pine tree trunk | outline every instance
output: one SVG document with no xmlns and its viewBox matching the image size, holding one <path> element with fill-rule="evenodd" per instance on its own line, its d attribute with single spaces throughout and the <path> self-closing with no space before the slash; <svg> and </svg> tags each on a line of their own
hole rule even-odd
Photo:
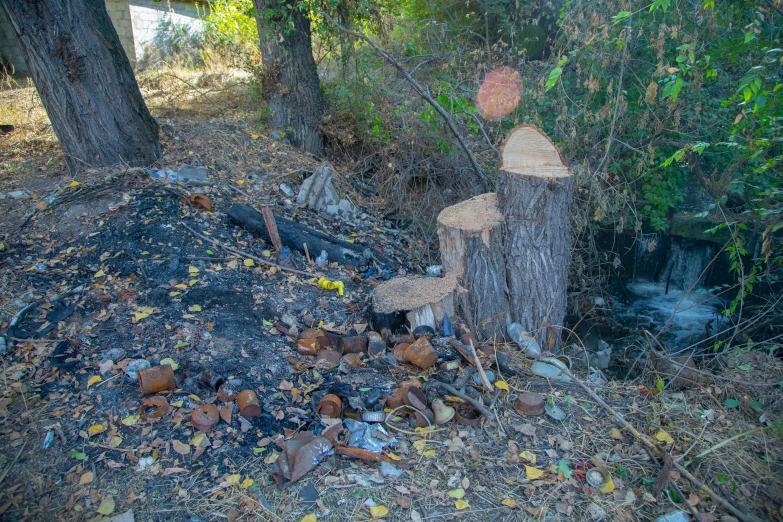
<svg viewBox="0 0 783 522">
<path fill-rule="evenodd" d="M 149 166 L 161 157 L 157 123 L 150 114 L 140 93 L 132 68 L 108 14 L 103 0 L 0 0 L 16 35 L 32 77 L 63 151 L 67 167 L 72 174 L 87 168 L 127 164 L 133 166 Z"/>
<path fill-rule="evenodd" d="M 542 133 L 532 126 L 520 126 L 510 132 L 501 151 L 501 168 L 498 174 L 497 187 L 499 207 L 506 221 L 504 244 L 507 279 L 509 287 L 511 317 L 537 338 L 543 347 L 553 350 L 559 349 L 562 324 L 565 317 L 570 238 L 569 234 L 571 194 L 573 178 L 554 144 Z"/>
<path fill-rule="evenodd" d="M 270 120 L 272 125 L 284 131 L 293 145 L 318 156 L 324 156 L 323 138 L 319 128 L 324 107 L 317 70 L 312 51 L 310 21 L 307 12 L 299 8 L 297 0 L 253 0 L 260 39 L 264 74 L 262 89 L 267 104 L 272 114 Z"/>
</svg>

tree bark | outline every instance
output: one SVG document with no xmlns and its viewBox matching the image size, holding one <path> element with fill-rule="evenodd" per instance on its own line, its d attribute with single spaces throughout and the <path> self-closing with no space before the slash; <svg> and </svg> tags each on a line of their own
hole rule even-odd
<svg viewBox="0 0 783 522">
<path fill-rule="evenodd" d="M 504 244 L 507 280 L 509 287 L 511 317 L 537 338 L 541 346 L 556 351 L 560 346 L 560 329 L 565 319 L 570 239 L 569 235 L 571 194 L 573 178 L 555 145 L 534 126 L 523 125 L 512 130 L 501 149 L 501 166 L 498 176 L 497 190 L 499 207 L 506 221 Z"/>
<path fill-rule="evenodd" d="M 67 168 L 73 173 L 92 167 L 101 167 L 125 164 L 132 166 L 149 166 L 161 157 L 158 126 L 146 107 L 130 64 L 102 0 L 0 0 L 0 4 L 8 16 L 43 104 L 62 148 Z"/>
<path fill-rule="evenodd" d="M 264 75 L 262 83 L 263 95 L 272 114 L 270 120 L 272 125 L 285 131 L 292 144 L 318 156 L 324 156 L 323 137 L 319 128 L 324 106 L 317 69 L 312 53 L 310 20 L 306 11 L 300 8 L 296 0 L 253 0 L 260 41 Z"/>
<path fill-rule="evenodd" d="M 460 315 L 480 341 L 505 338 L 505 322 L 509 312 L 508 291 L 503 245 L 503 233 L 504 219 L 497 206 L 497 194 L 488 192 L 447 208 L 438 215 L 437 226 L 444 273 L 457 275 L 467 292 L 458 293 L 457 306 Z"/>
<path fill-rule="evenodd" d="M 445 316 L 449 316 L 450 320 L 455 317 L 454 296 L 457 289 L 457 280 L 454 275 L 448 274 L 442 278 L 415 276 L 393 278 L 375 287 L 371 293 L 372 313 L 372 325 L 378 331 L 387 329 L 394 333 L 398 332 L 407 324 L 411 330 L 423 325 L 429 326 L 437 331 L 442 327 Z"/>
</svg>

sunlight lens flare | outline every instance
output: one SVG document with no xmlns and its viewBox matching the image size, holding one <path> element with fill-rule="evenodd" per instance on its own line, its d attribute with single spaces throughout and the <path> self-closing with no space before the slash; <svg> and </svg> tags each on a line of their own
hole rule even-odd
<svg viewBox="0 0 783 522">
<path fill-rule="evenodd" d="M 477 101 L 477 108 L 482 117 L 491 120 L 498 120 L 510 114 L 516 107 L 520 100 L 520 77 L 517 71 L 507 66 L 503 66 L 494 69 L 486 76 L 478 92 Z"/>
</svg>

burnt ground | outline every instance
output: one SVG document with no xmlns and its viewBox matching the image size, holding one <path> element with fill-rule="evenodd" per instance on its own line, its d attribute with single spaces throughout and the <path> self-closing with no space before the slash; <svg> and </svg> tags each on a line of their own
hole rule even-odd
<svg viewBox="0 0 783 522">
<path fill-rule="evenodd" d="M 418 272 L 431 253 L 384 215 L 383 202 L 356 193 L 344 176 L 335 181 L 339 192 L 351 198 L 364 218 L 337 219 L 296 207 L 278 187 L 284 182 L 295 188 L 318 163 L 267 135 L 256 136 L 240 122 L 181 122 L 163 125 L 167 168 L 185 164 L 208 165 L 213 186 L 196 188 L 214 201 L 213 213 L 191 206 L 179 196 L 188 189 L 162 183 L 137 170 L 90 171 L 75 183 L 58 166 L 56 150 L 48 157 L 26 153 L 9 140 L 3 191 L 27 189 L 31 199 L 0 199 L 2 244 L 3 328 L 23 306 L 84 286 L 82 291 L 57 304 L 38 305 L 9 336 L 0 386 L 0 520 L 92 520 L 111 510 L 107 520 L 131 509 L 137 520 L 299 520 L 311 513 L 324 520 L 371 519 L 369 503 L 385 507 L 391 520 L 449 519 L 482 520 L 646 520 L 689 504 L 709 521 L 727 514 L 675 470 L 662 490 L 651 490 L 661 468 L 627 430 L 614 432 L 614 418 L 576 386 L 544 382 L 525 372 L 530 363 L 509 346 L 497 347 L 522 369 L 521 375 L 504 377 L 512 393 L 533 390 L 543 393 L 565 411 L 567 418 L 521 417 L 508 406 L 505 391 L 495 391 L 496 417 L 471 427 L 449 422 L 425 439 L 400 422 L 390 431 L 400 440 L 393 449 L 403 473 L 398 479 L 380 475 L 378 465 L 330 455 L 295 485 L 280 489 L 270 477 L 270 466 L 280 455 L 277 436 L 323 429 L 313 410 L 325 392 L 364 399 L 377 389 L 386 394 L 411 376 L 451 381 L 464 373 L 367 364 L 344 373 L 337 368 L 315 368 L 296 355 L 296 340 L 281 334 L 280 322 L 303 328 L 320 325 L 338 335 L 368 328 L 367 303 L 372 283 L 356 280 L 354 270 L 333 266 L 319 271 L 346 284 L 344 297 L 316 286 L 317 268 L 295 253 L 294 265 L 313 274 L 313 279 L 252 264 L 191 234 L 183 224 L 233 247 L 273 260 L 274 249 L 231 223 L 226 213 L 233 202 L 270 206 L 276 214 L 357 243 L 395 260 L 389 273 Z M 691 470 L 734 503 L 765 518 L 781 518 L 781 440 L 757 422 L 760 413 L 779 418 L 778 387 L 743 387 L 735 382 L 781 380 L 780 361 L 753 352 L 732 357 L 719 376 L 682 390 L 653 394 L 655 377 L 644 386 L 613 382 L 593 388 L 641 432 L 655 437 L 678 457 L 714 448 L 706 458 L 693 462 Z M 259 394 L 263 414 L 243 423 L 235 410 L 202 440 L 190 422 L 190 411 L 204 403 L 224 405 L 199 377 L 205 370 Z M 176 390 L 162 393 L 173 409 L 160 420 L 135 419 L 144 397 L 122 370 L 129 360 L 145 359 L 154 365 L 167 357 L 176 362 Z M 603 492 L 585 483 L 584 468 L 604 465 L 614 480 Z M 58 346 L 74 346 L 68 365 L 51 358 Z M 435 343 L 444 360 L 460 358 L 447 342 Z M 716 448 L 722 441 L 760 426 L 758 430 Z M 111 353 L 114 367 L 99 366 Z M 428 399 L 444 395 L 429 388 Z M 55 439 L 44 448 L 49 432 Z"/>
</svg>

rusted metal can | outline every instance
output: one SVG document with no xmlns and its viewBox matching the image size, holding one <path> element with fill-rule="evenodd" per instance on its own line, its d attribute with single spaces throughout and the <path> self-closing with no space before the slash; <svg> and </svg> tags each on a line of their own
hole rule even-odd
<svg viewBox="0 0 783 522">
<path fill-rule="evenodd" d="M 236 400 L 241 415 L 246 418 L 250 418 L 260 416 L 261 410 L 256 393 L 252 390 L 243 390 L 237 395 Z"/>
<path fill-rule="evenodd" d="M 342 407 L 342 401 L 336 394 L 328 394 L 323 397 L 318 406 L 316 412 L 320 417 L 336 418 L 340 418 Z"/>
<path fill-rule="evenodd" d="M 429 341 L 425 337 L 421 337 L 415 342 L 409 346 L 405 353 L 406 353 L 408 360 L 423 370 L 427 370 L 436 362 L 438 355 Z"/>
<path fill-rule="evenodd" d="M 138 370 L 138 379 L 141 391 L 143 395 L 159 392 L 165 390 L 176 388 L 172 366 L 167 364 Z"/>
<path fill-rule="evenodd" d="M 205 432 L 207 432 L 219 422 L 220 417 L 217 409 L 214 405 L 208 404 L 200 406 L 192 411 L 191 416 L 191 423 L 195 428 Z"/>
<path fill-rule="evenodd" d="M 343 336 L 340 340 L 338 347 L 343 354 L 352 353 L 358 353 L 367 352 L 368 344 L 368 336 L 361 334 L 360 335 L 348 336 Z"/>
<path fill-rule="evenodd" d="M 299 340 L 297 346 L 297 352 L 302 355 L 315 356 L 318 352 L 320 348 L 319 344 L 317 339 L 312 338 L 308 339 L 303 338 Z"/>
<path fill-rule="evenodd" d="M 207 370 L 202 372 L 201 377 L 202 382 L 208 389 L 212 390 L 217 391 L 224 382 L 224 378 L 221 376 Z"/>
<path fill-rule="evenodd" d="M 520 415 L 527 416 L 538 416 L 544 414 L 544 398 L 540 394 L 532 392 L 527 392 L 519 395 L 513 404 L 516 410 Z"/>
</svg>

